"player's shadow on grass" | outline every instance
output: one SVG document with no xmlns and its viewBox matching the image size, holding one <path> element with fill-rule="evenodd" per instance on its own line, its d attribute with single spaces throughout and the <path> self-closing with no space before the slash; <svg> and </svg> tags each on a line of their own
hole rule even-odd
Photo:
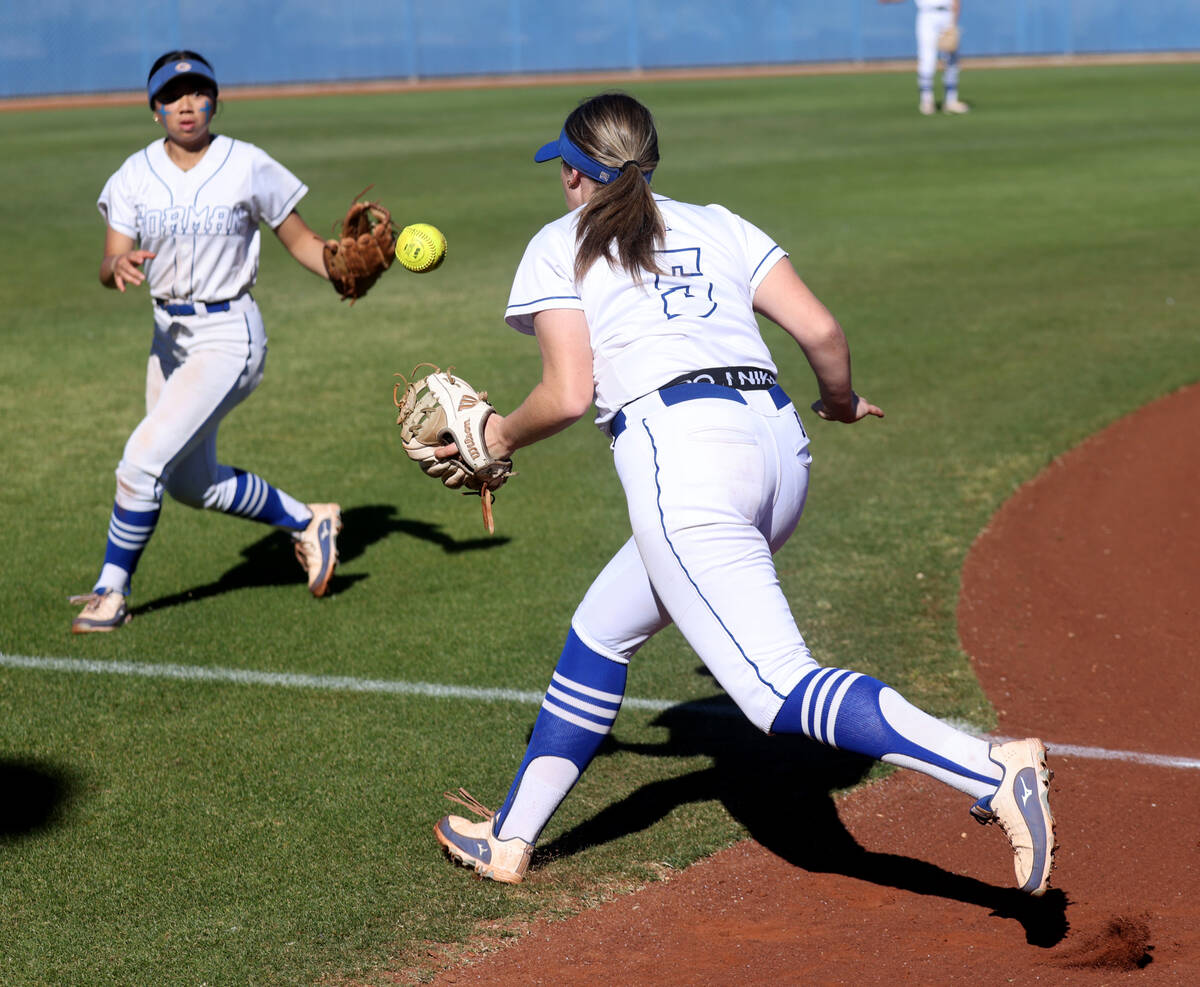
<svg viewBox="0 0 1200 987">
<path fill-rule="evenodd" d="M 989 909 L 993 914 L 1021 922 L 1029 944 L 1049 948 L 1062 940 L 1067 933 L 1066 894 L 1056 889 L 1037 899 L 1014 888 L 994 886 L 903 855 L 872 851 L 861 846 L 840 821 L 832 793 L 861 782 L 874 763 L 871 759 L 839 751 L 798 736 L 765 736 L 750 725 L 726 696 L 670 708 L 653 722 L 671 731 L 664 744 L 627 744 L 610 737 L 601 754 L 624 752 L 657 757 L 710 757 L 712 766 L 677 778 L 652 782 L 539 848 L 542 861 L 643 830 L 684 804 L 718 799 L 761 845 L 793 865 L 815 873 L 834 873 L 912 893 L 947 898 Z M 997 826 L 994 837 L 1004 839 Z"/>
<path fill-rule="evenodd" d="M 487 550 L 503 546 L 511 540 L 503 536 L 488 536 L 459 540 L 443 532 L 438 524 L 397 517 L 395 505 L 379 504 L 343 509 L 343 529 L 337 540 L 340 563 L 327 591 L 331 595 L 348 590 L 356 583 L 370 576 L 366 573 L 344 573 L 346 565 L 361 557 L 370 546 L 392 535 L 399 534 L 433 543 L 449 554 Z M 242 560 L 224 573 L 215 581 L 173 594 L 156 598 L 130 610 L 133 616 L 249 588 L 292 585 L 304 589 L 304 573 L 296 561 L 294 543 L 289 533 L 278 529 L 269 529 L 267 534 L 241 551 Z"/>
<path fill-rule="evenodd" d="M 41 761 L 4 758 L 0 758 L 0 844 L 47 831 L 60 823 L 80 786 L 74 775 L 65 769 Z"/>
</svg>

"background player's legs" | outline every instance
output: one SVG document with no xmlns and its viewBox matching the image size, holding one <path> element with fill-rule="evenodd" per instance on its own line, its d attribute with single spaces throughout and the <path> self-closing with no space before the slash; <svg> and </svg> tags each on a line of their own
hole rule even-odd
<svg viewBox="0 0 1200 987">
<path fill-rule="evenodd" d="M 959 66 L 959 56 L 956 51 L 945 56 L 943 75 L 943 81 L 946 101 L 950 101 L 958 98 Z"/>
<path fill-rule="evenodd" d="M 175 461 L 186 458 L 198 444 L 203 444 L 215 431 L 223 417 L 252 390 L 244 379 L 245 353 L 241 359 L 212 351 L 199 354 L 178 365 L 165 364 L 158 352 L 150 356 L 147 375 L 147 414 L 131 435 L 116 471 L 117 487 L 103 567 L 95 589 L 107 588 L 128 594 L 132 574 L 153 532 L 162 501 L 164 478 Z"/>
<path fill-rule="evenodd" d="M 208 454 L 215 460 L 215 434 L 223 417 L 255 389 L 261 378 L 266 349 L 261 321 L 256 308 L 204 329 L 202 335 L 180 322 L 171 322 L 156 312 L 155 336 L 147 366 L 146 415 L 128 439 L 116 473 L 117 484 L 104 563 L 94 591 L 109 589 L 127 594 L 133 573 L 157 523 L 165 484 L 177 464 L 187 464 L 183 475 L 192 476 L 190 456 L 196 449 L 209 450 L 197 461 L 204 463 Z"/>
<path fill-rule="evenodd" d="M 203 345 L 196 347 L 179 374 L 190 364 L 204 360 L 210 352 L 236 356 L 244 362 L 244 369 L 233 392 L 196 431 L 191 441 L 163 468 L 162 478 L 168 492 L 179 501 L 194 507 L 216 510 L 292 531 L 298 563 L 305 571 L 309 590 L 317 598 L 326 594 L 338 560 L 336 540 L 342 526 L 340 505 L 333 503 L 305 504 L 253 473 L 218 462 L 216 446 L 218 424 L 231 408 L 250 394 L 261 379 L 266 347 L 259 310 L 251 302 L 249 308 L 214 326 L 206 327 Z"/>
<path fill-rule="evenodd" d="M 919 97 L 919 108 L 921 113 L 927 115 L 935 112 L 934 84 L 938 58 L 937 47 L 937 38 L 940 28 L 935 12 L 922 10 L 917 12 L 916 25 L 917 63 L 917 78 Z"/>
<path fill-rule="evenodd" d="M 965 112 L 968 106 L 960 100 L 958 93 L 960 68 L 959 63 L 959 53 L 955 51 L 944 56 L 943 82 L 945 91 L 945 96 L 943 108 L 946 112 L 959 113 Z"/>
</svg>

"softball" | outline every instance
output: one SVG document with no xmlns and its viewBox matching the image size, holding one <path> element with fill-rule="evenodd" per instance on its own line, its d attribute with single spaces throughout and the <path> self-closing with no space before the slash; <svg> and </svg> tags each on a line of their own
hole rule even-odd
<svg viewBox="0 0 1200 987">
<path fill-rule="evenodd" d="M 405 227 L 398 237 L 395 250 L 397 258 L 403 267 L 415 273 L 426 273 L 435 269 L 444 261 L 448 243 L 442 232 L 430 224 L 419 223 Z"/>
</svg>

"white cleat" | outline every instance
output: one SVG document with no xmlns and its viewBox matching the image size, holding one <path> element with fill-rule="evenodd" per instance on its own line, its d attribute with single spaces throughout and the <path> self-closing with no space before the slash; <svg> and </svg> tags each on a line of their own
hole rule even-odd
<svg viewBox="0 0 1200 987">
<path fill-rule="evenodd" d="M 922 95 L 919 102 L 919 111 L 922 115 L 929 116 L 934 114 L 936 110 L 934 99 L 932 95 Z"/>
<path fill-rule="evenodd" d="M 1053 774 L 1046 765 L 1046 746 L 1035 737 L 991 746 L 989 758 L 1004 770 L 997 792 L 978 801 L 970 811 L 980 823 L 998 822 L 1010 841 L 1015 856 L 1014 865 L 1017 882 L 1021 890 L 1035 896 L 1043 895 L 1048 885 L 1056 847 L 1053 818 L 1048 799 L 1049 782 Z"/>
<path fill-rule="evenodd" d="M 312 518 L 304 531 L 294 535 L 296 557 L 306 572 L 309 590 L 315 598 L 324 595 L 335 571 L 338 560 L 336 538 L 342 527 L 340 506 L 336 503 L 307 505 L 312 512 Z"/>
<path fill-rule="evenodd" d="M 125 594 L 119 591 L 103 588 L 89 593 L 70 597 L 69 602 L 76 605 L 84 604 L 83 609 L 72 623 L 72 633 L 76 634 L 112 631 L 128 623 L 131 617 L 127 610 Z"/>
<path fill-rule="evenodd" d="M 516 884 L 522 882 L 533 850 L 533 845 L 519 838 L 500 840 L 492 832 L 494 814 L 463 789 L 459 789 L 459 795 L 445 793 L 448 798 L 466 806 L 485 818 L 480 822 L 473 822 L 456 815 L 445 816 L 434 826 L 434 835 L 453 861 L 473 869 L 482 877 L 503 883 Z"/>
<path fill-rule="evenodd" d="M 942 108 L 942 113 L 953 114 L 965 114 L 971 111 L 969 104 L 957 99 L 946 101 Z"/>
</svg>

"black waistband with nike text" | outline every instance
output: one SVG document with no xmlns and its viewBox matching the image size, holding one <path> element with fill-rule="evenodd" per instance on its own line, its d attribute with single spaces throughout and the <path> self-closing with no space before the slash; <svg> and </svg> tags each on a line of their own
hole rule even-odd
<svg viewBox="0 0 1200 987">
<path fill-rule="evenodd" d="M 765 369 L 747 366 L 711 368 L 688 372 L 662 385 L 663 389 L 686 383 L 708 383 L 740 390 L 770 390 L 777 382 L 775 374 Z"/>
</svg>

